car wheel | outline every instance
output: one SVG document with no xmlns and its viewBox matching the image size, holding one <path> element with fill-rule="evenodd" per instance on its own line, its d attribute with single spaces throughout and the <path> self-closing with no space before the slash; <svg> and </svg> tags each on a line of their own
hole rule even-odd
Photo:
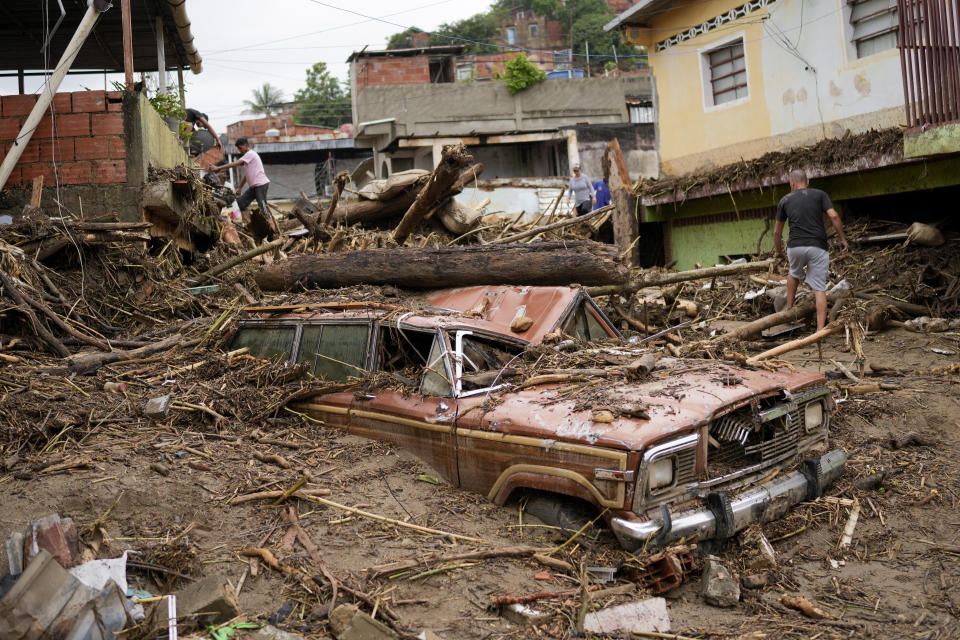
<svg viewBox="0 0 960 640">
<path fill-rule="evenodd" d="M 568 536 L 578 531 L 597 516 L 597 512 L 593 505 L 579 499 L 546 492 L 531 491 L 524 495 L 525 504 L 524 509 L 525 513 L 533 515 L 547 525 L 558 527 L 564 535 Z M 590 526 L 584 533 L 594 539 L 599 533 L 599 528 L 596 524 Z"/>
</svg>

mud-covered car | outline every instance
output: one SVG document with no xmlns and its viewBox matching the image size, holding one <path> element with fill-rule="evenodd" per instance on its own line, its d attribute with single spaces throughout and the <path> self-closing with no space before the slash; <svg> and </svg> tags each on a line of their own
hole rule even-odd
<svg viewBox="0 0 960 640">
<path fill-rule="evenodd" d="M 358 383 L 300 401 L 291 407 L 353 434 L 388 441 L 409 450 L 457 486 L 481 493 L 501 506 L 517 490 L 534 490 L 583 499 L 600 509 L 618 540 L 628 550 L 657 547 L 678 540 L 726 538 L 752 523 L 777 519 L 798 502 L 815 498 L 842 473 L 847 458 L 842 450 L 828 450 L 829 419 L 835 404 L 822 376 L 816 373 L 748 369 L 728 362 L 663 358 L 645 376 L 631 376 L 616 367 L 638 356 L 585 292 L 575 287 L 475 287 L 433 292 L 414 311 L 377 303 L 319 304 L 249 312 L 239 323 L 232 348 L 248 347 L 252 355 L 300 364 L 320 379 Z M 572 370 L 571 375 L 545 368 L 535 377 L 515 375 L 524 353 L 532 348 L 551 353 L 572 341 L 581 360 L 595 358 L 606 370 Z"/>
</svg>

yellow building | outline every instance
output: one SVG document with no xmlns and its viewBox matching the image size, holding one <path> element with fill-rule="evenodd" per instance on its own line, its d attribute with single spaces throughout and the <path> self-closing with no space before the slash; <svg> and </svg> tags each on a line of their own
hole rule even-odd
<svg viewBox="0 0 960 640">
<path fill-rule="evenodd" d="M 898 43 L 909 43 L 911 33 L 922 32 L 898 15 L 898 0 L 641 0 L 606 26 L 606 30 L 621 29 L 629 42 L 646 47 L 654 79 L 661 175 L 706 174 L 719 167 L 867 132 L 921 124 L 904 105 L 916 87 L 910 78 L 910 56 L 902 57 Z M 664 222 L 665 257 L 683 267 L 772 248 L 770 233 L 764 234 L 776 203 L 786 190 L 785 174 L 792 168 L 806 168 L 817 186 L 828 189 L 840 205 L 869 197 L 958 184 L 956 157 L 949 158 L 950 167 L 931 167 L 927 160 L 909 160 L 900 152 L 865 156 L 846 166 L 779 166 L 761 178 L 732 184 L 700 184 L 697 189 L 643 198 L 640 222 Z M 957 53 L 957 32 L 948 30 L 941 41 Z M 943 11 L 957 14 L 957 0 L 930 0 L 943 5 Z M 953 106 L 947 105 L 946 120 L 960 116 L 955 93 Z M 949 68 L 943 67 L 944 85 L 949 86 Z M 958 144 L 940 151 L 959 151 Z M 917 0 L 905 0 L 906 6 L 917 5 Z M 927 156 L 923 150 L 908 155 Z"/>
</svg>

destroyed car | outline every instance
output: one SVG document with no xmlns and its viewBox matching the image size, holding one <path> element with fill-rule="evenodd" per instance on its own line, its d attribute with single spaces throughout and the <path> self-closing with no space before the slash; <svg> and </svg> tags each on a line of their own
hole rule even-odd
<svg viewBox="0 0 960 640">
<path fill-rule="evenodd" d="M 815 373 L 750 369 L 722 361 L 663 358 L 641 376 L 625 365 L 646 351 L 631 347 L 588 295 L 579 287 L 482 286 L 430 292 L 421 306 L 412 310 L 379 303 L 324 303 L 253 309 L 240 322 L 231 348 L 247 347 L 252 355 L 300 364 L 317 377 L 334 383 L 360 378 L 354 387 L 338 386 L 290 406 L 351 434 L 388 441 L 413 452 L 454 485 L 483 494 L 500 506 L 517 490 L 534 490 L 582 499 L 599 508 L 622 546 L 632 551 L 684 540 L 724 539 L 753 523 L 778 519 L 798 502 L 814 499 L 844 471 L 846 454 L 828 447 L 830 416 L 835 404 L 823 376 Z M 607 369 L 536 370 L 524 380 L 515 367 L 527 349 L 540 349 L 549 354 L 572 345 L 583 358 Z"/>
</svg>

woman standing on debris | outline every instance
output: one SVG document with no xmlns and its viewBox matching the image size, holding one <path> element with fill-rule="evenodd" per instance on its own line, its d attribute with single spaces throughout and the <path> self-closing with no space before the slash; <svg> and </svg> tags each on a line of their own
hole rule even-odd
<svg viewBox="0 0 960 640">
<path fill-rule="evenodd" d="M 595 198 L 595 193 L 590 179 L 581 173 L 581 168 L 579 163 L 573 165 L 574 174 L 569 183 L 569 193 L 568 197 L 573 200 L 574 206 L 576 210 L 576 215 L 584 215 L 590 212 Z"/>
</svg>

